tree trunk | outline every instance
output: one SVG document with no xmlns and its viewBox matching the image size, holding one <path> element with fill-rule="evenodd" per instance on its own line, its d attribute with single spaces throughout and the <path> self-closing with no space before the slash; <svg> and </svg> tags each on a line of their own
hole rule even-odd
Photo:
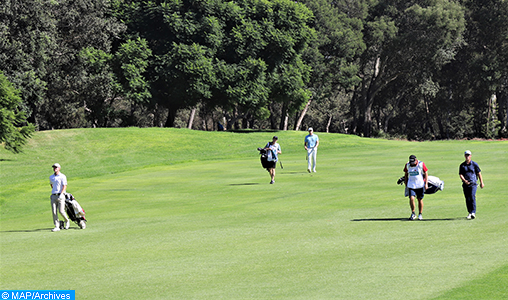
<svg viewBox="0 0 508 300">
<path fill-rule="evenodd" d="M 193 123 L 195 116 L 196 111 L 196 107 L 194 107 L 191 111 L 191 112 L 188 123 L 187 127 L 188 129 L 192 129 Z"/>
<path fill-rule="evenodd" d="M 427 96 L 424 96 L 424 100 L 426 111 L 426 123 L 427 129 L 426 127 L 424 133 L 428 133 L 429 131 L 432 135 L 432 139 L 433 138 L 435 137 L 435 133 L 433 125 L 432 127 L 431 115 L 429 107 L 429 101 Z"/>
<path fill-rule="evenodd" d="M 363 133 L 364 137 L 371 137 L 372 131 L 372 107 L 373 99 L 372 97 L 372 101 L 368 100 L 368 103 L 365 109 L 363 127 Z"/>
<path fill-rule="evenodd" d="M 488 137 L 494 137 L 495 135 L 495 129 L 496 111 L 496 103 L 497 99 L 496 94 L 492 94 L 489 100 L 487 122 L 487 133 Z"/>
<path fill-rule="evenodd" d="M 375 97 L 381 88 L 386 86 L 397 78 L 397 75 L 390 78 L 385 78 L 384 66 L 380 58 L 377 58 L 373 75 L 367 90 L 363 97 L 365 97 L 364 118 L 363 131 L 365 137 L 371 137 L 372 131 L 372 108 Z"/>
<path fill-rule="evenodd" d="M 503 130 L 503 132 L 506 132 L 508 128 L 508 96 L 506 95 L 504 95 L 506 111 L 505 112 L 505 120 Z"/>
<path fill-rule="evenodd" d="M 176 116 L 177 109 L 172 108 L 168 108 L 168 116 L 165 123 L 164 127 L 174 127 L 174 123 Z"/>
<path fill-rule="evenodd" d="M 402 99 L 404 98 L 404 94 L 402 95 L 397 97 L 396 101 L 391 110 L 387 115 L 385 118 L 383 128 L 383 130 L 386 134 L 388 131 L 389 123 L 391 119 L 394 115 L 397 107 L 398 107 L 401 100 Z"/>
<path fill-rule="evenodd" d="M 328 120 L 326 128 L 326 133 L 329 133 L 329 129 L 332 121 L 332 114 L 330 114 Z"/>
<path fill-rule="evenodd" d="M 358 131 L 359 133 L 360 127 L 360 123 L 361 115 L 359 107 L 360 107 L 359 103 L 361 100 L 361 90 L 359 91 L 356 87 L 351 100 L 350 111 L 351 116 L 352 114 L 351 130 L 351 134 L 355 134 L 356 135 Z"/>
<path fill-rule="evenodd" d="M 234 111 L 234 129 L 236 130 L 240 129 L 238 121 L 239 117 L 238 112 L 238 108 L 239 107 L 235 106 Z"/>
<path fill-rule="evenodd" d="M 374 100 L 374 96 L 377 90 L 374 88 L 376 81 L 379 77 L 381 60 L 380 61 L 380 57 L 377 57 L 374 69 L 374 73 L 370 82 L 367 92 L 365 96 L 365 100 L 364 115 L 363 130 L 364 137 L 370 137 L 372 132 L 372 107 Z"/>
<path fill-rule="evenodd" d="M 312 101 L 312 96 L 308 101 L 305 107 L 301 113 L 300 116 L 297 121 L 295 125 L 295 131 L 299 131 L 300 129 L 300 127 L 304 117 L 305 116 Z"/>
<path fill-rule="evenodd" d="M 274 129 L 274 130 L 278 128 L 277 126 L 277 122 L 275 118 L 275 113 L 274 106 L 273 102 L 269 105 L 270 115 L 269 119 L 270 121 L 270 129 Z"/>
<path fill-rule="evenodd" d="M 288 117 L 288 104 L 284 102 L 281 111 L 281 119 L 279 127 L 279 130 L 283 130 L 287 131 Z"/>
</svg>

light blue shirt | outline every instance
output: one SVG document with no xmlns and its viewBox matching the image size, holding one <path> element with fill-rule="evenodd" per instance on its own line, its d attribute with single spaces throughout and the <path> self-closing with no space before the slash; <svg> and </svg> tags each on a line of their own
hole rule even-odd
<svg viewBox="0 0 508 300">
<path fill-rule="evenodd" d="M 307 148 L 314 148 L 319 140 L 318 136 L 316 134 L 310 135 L 310 134 L 305 137 L 305 141 Z"/>
</svg>

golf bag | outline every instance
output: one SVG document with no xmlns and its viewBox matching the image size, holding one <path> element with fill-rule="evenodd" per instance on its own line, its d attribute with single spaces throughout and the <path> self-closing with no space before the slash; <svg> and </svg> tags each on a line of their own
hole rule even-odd
<svg viewBox="0 0 508 300">
<path fill-rule="evenodd" d="M 86 227 L 86 223 L 87 221 L 85 217 L 85 211 L 75 199 L 75 197 L 71 194 L 66 192 L 65 197 L 65 204 L 66 212 L 70 220 L 77 224 L 81 229 L 85 229 Z M 63 221 L 60 222 L 63 223 Z"/>
<path fill-rule="evenodd" d="M 268 159 L 268 151 L 263 148 L 257 148 L 257 149 L 260 153 L 261 156 L 260 157 L 261 163 L 264 169 L 265 168 L 269 168 L 270 166 Z"/>
<path fill-rule="evenodd" d="M 440 190 L 442 191 L 444 188 L 444 181 L 440 180 L 438 177 L 432 176 L 428 176 L 428 189 L 424 192 L 427 194 L 431 194 L 435 193 Z"/>
<path fill-rule="evenodd" d="M 440 180 L 438 177 L 434 176 L 428 176 L 428 188 L 429 189 L 425 190 L 425 194 L 433 194 L 440 190 L 442 191 L 444 188 L 444 181 Z M 401 185 L 404 184 L 405 177 L 403 176 L 397 180 L 397 184 Z M 408 194 L 407 189 L 406 187 L 405 195 L 407 198 Z"/>
</svg>

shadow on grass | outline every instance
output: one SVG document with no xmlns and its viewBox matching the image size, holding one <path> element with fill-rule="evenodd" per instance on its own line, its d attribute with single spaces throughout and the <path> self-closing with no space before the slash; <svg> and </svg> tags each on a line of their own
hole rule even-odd
<svg viewBox="0 0 508 300">
<path fill-rule="evenodd" d="M 281 170 L 280 173 L 283 174 L 308 174 L 308 172 L 306 171 L 285 171 Z"/>
<path fill-rule="evenodd" d="M 16 230 L 12 230 L 0 231 L 0 233 L 19 233 L 38 232 L 52 232 L 50 231 L 54 228 L 52 227 L 50 228 L 42 228 L 38 229 Z M 70 228 L 66 230 L 82 230 L 79 228 Z M 63 229 L 60 231 L 64 231 L 66 229 Z"/>
<path fill-rule="evenodd" d="M 369 218 L 367 219 L 352 219 L 351 221 L 359 222 L 362 221 L 410 221 L 414 222 L 433 221 L 450 221 L 463 220 L 467 220 L 464 218 L 450 218 L 432 219 L 414 220 L 410 220 L 407 218 Z"/>
<path fill-rule="evenodd" d="M 244 186 L 255 185 L 259 185 L 259 183 L 240 183 L 238 184 L 228 184 L 231 186 Z"/>
<path fill-rule="evenodd" d="M 50 228 L 44 228 L 36 229 L 18 230 L 14 230 L 0 231 L 0 233 L 4 233 L 9 232 L 13 233 L 18 232 L 18 233 L 25 232 L 35 232 L 46 231 L 50 231 L 54 228 L 52 227 Z"/>
</svg>

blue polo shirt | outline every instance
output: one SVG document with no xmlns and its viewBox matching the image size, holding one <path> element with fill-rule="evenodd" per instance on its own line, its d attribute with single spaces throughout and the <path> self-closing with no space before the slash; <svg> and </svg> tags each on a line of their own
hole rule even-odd
<svg viewBox="0 0 508 300">
<path fill-rule="evenodd" d="M 477 179 L 477 174 L 481 172 L 481 170 L 479 166 L 476 162 L 472 161 L 469 164 L 465 161 L 460 165 L 459 170 L 459 175 L 463 175 L 465 179 L 469 182 L 474 185 L 476 185 Z"/>
</svg>

